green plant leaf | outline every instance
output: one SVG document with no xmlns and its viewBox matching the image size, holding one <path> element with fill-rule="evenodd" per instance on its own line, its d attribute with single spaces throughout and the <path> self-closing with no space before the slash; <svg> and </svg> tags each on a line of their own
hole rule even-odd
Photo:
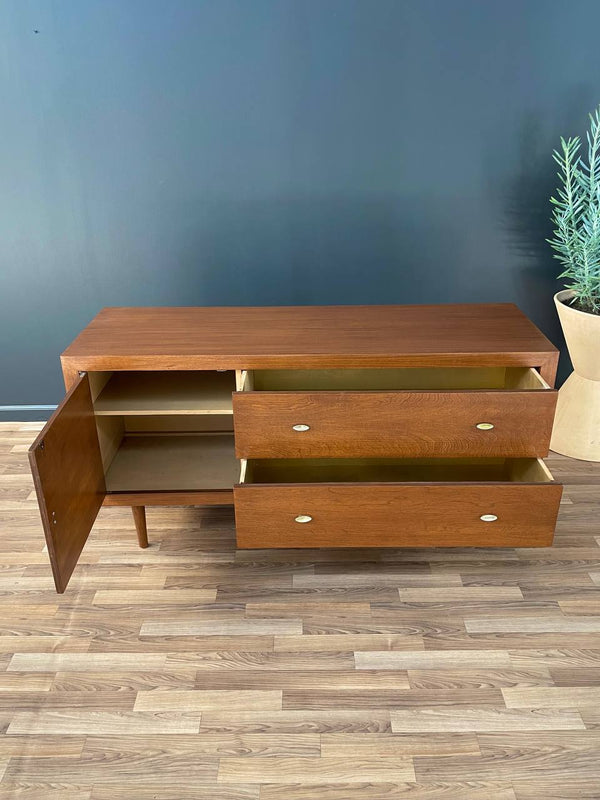
<svg viewBox="0 0 600 800">
<path fill-rule="evenodd" d="M 589 114 L 590 127 L 586 133 L 587 153 L 587 164 L 580 155 L 581 137 L 560 138 L 560 148 L 553 151 L 552 157 L 559 167 L 559 185 L 554 196 L 550 198 L 552 211 L 551 218 L 554 225 L 553 239 L 546 239 L 554 251 L 553 255 L 561 264 L 564 270 L 558 275 L 559 279 L 567 278 L 570 282 L 568 286 L 575 293 L 578 306 L 593 313 L 600 313 L 600 106 Z"/>
</svg>

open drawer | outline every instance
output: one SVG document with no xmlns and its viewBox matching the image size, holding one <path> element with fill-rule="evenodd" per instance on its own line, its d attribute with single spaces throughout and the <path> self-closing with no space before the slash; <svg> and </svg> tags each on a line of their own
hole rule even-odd
<svg viewBox="0 0 600 800">
<path fill-rule="evenodd" d="M 243 462 L 240 483 L 233 487 L 238 548 L 373 547 L 530 547 L 551 545 L 563 487 L 557 483 L 540 459 L 491 459 L 354 459 L 254 460 Z"/>
<path fill-rule="evenodd" d="M 557 395 L 533 368 L 447 368 L 245 371 L 238 375 L 238 390 L 233 397 L 236 455 L 240 458 L 365 457 L 487 456 L 522 457 L 544 457 L 548 452 Z"/>
</svg>

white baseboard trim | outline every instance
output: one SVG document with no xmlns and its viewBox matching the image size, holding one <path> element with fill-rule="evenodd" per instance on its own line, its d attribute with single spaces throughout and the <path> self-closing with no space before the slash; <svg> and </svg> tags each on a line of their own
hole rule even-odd
<svg viewBox="0 0 600 800">
<path fill-rule="evenodd" d="M 57 407 L 57 405 L 0 405 L 0 412 L 13 412 L 38 411 L 42 411 L 55 410 Z"/>
</svg>

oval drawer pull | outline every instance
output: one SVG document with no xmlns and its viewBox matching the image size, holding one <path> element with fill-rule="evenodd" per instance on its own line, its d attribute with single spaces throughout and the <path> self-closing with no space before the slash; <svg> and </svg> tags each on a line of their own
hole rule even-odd
<svg viewBox="0 0 600 800">
<path fill-rule="evenodd" d="M 494 424 L 487 422 L 481 422 L 476 425 L 477 429 L 486 431 L 494 428 Z"/>
<path fill-rule="evenodd" d="M 294 431 L 301 432 L 307 431 L 310 430 L 310 426 L 309 426 L 305 424 L 297 424 L 292 426 Z"/>
<path fill-rule="evenodd" d="M 480 520 L 484 521 L 485 522 L 492 522 L 497 520 L 498 518 L 496 515 L 492 514 L 485 514 L 481 516 L 480 515 Z"/>
<path fill-rule="evenodd" d="M 312 517 L 308 515 L 300 515 L 295 518 L 295 522 L 300 523 L 308 523 L 312 521 Z"/>
</svg>

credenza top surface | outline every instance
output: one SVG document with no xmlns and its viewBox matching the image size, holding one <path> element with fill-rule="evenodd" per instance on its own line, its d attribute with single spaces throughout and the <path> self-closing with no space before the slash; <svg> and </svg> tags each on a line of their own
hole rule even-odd
<svg viewBox="0 0 600 800">
<path fill-rule="evenodd" d="M 63 353 L 63 364 L 86 369 L 182 369 L 294 367 L 298 368 L 408 365 L 488 362 L 503 363 L 535 363 L 538 356 L 543 361 L 556 357 L 556 348 L 513 303 L 495 304 L 254 307 L 109 307 L 102 310 Z"/>
</svg>

